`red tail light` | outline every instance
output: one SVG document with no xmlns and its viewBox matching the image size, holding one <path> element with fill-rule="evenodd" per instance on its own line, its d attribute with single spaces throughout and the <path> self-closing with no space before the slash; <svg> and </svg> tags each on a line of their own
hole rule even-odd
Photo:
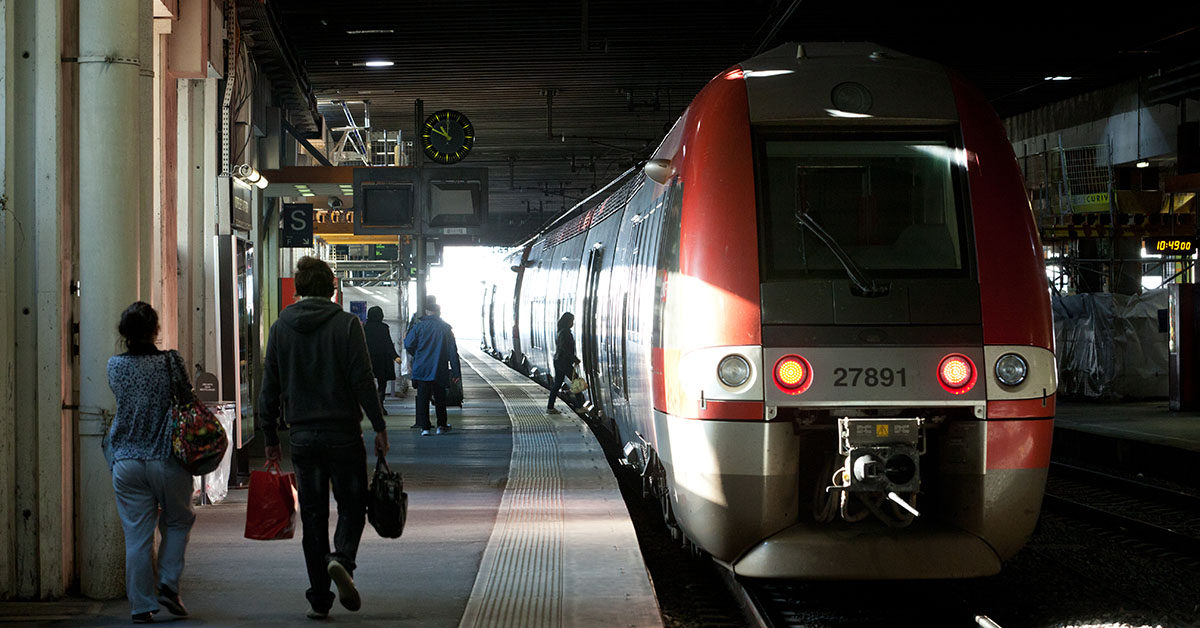
<svg viewBox="0 0 1200 628">
<path fill-rule="evenodd" d="M 953 394 L 963 394 L 972 389 L 977 380 L 977 373 L 973 362 L 963 354 L 951 354 L 944 357 L 938 365 L 938 381 L 945 390 Z"/>
<path fill-rule="evenodd" d="M 803 393 L 812 383 L 812 371 L 811 366 L 805 358 L 797 355 L 787 355 L 777 361 L 774 368 L 774 379 L 777 386 L 781 391 L 791 395 L 797 395 Z"/>
</svg>

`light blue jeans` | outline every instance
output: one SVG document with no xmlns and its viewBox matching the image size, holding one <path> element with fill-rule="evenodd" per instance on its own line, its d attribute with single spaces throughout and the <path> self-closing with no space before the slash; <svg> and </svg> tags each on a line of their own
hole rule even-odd
<svg viewBox="0 0 1200 628">
<path fill-rule="evenodd" d="M 192 502 L 193 482 L 191 474 L 172 458 L 162 460 L 147 460 L 127 459 L 117 461 L 113 468 L 113 484 L 118 512 L 123 526 L 126 551 L 126 586 L 132 614 L 159 610 L 158 585 L 165 585 L 178 593 L 180 576 L 184 567 L 186 547 L 195 518 Z M 154 530 L 157 523 L 162 538 L 158 553 L 158 575 L 156 583 L 153 556 Z"/>
</svg>

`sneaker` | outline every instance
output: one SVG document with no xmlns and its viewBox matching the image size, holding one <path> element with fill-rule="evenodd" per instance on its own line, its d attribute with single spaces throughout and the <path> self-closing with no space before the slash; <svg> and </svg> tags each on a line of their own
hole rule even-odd
<svg viewBox="0 0 1200 628">
<path fill-rule="evenodd" d="M 444 426 L 440 426 L 436 429 L 438 434 L 443 434 L 448 432 L 452 429 L 450 425 L 446 425 Z"/>
<path fill-rule="evenodd" d="M 561 414 L 561 410 L 560 412 L 557 408 L 550 408 L 547 410 L 547 414 Z"/>
<path fill-rule="evenodd" d="M 361 608 L 361 599 L 349 572 L 337 559 L 328 561 L 327 572 L 337 588 L 339 601 L 347 610 L 356 611 Z"/>
<path fill-rule="evenodd" d="M 181 600 L 178 593 L 174 591 L 166 585 L 160 585 L 158 595 L 158 602 L 164 606 L 172 615 L 179 616 L 187 616 L 188 612 Z"/>
<path fill-rule="evenodd" d="M 427 436 L 431 434 L 431 430 L 429 429 L 422 429 L 421 434 L 423 436 Z"/>
<path fill-rule="evenodd" d="M 310 605 L 309 609 L 305 613 L 307 618 L 316 620 L 319 619 L 324 619 L 328 618 L 328 611 L 319 611 Z"/>
<path fill-rule="evenodd" d="M 153 623 L 153 614 L 150 612 L 141 612 L 143 613 L 132 614 L 131 619 L 132 623 L 139 624 Z"/>
</svg>

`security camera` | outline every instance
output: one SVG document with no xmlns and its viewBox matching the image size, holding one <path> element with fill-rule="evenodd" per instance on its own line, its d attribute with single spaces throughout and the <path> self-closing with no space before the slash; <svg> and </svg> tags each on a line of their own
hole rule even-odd
<svg viewBox="0 0 1200 628">
<path fill-rule="evenodd" d="M 342 208 L 343 204 L 341 199 L 335 196 L 331 196 L 328 200 L 328 205 L 331 210 L 338 210 Z"/>
</svg>

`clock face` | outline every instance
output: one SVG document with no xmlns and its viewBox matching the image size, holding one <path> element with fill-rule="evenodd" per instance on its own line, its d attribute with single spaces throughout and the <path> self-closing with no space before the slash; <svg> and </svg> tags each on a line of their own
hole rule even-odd
<svg viewBox="0 0 1200 628">
<path fill-rule="evenodd" d="M 455 163 L 463 159 L 472 148 L 474 137 L 474 128 L 465 115 L 455 110 L 440 110 L 429 116 L 424 122 L 421 129 L 421 144 L 425 155 L 434 162 L 445 164 Z"/>
</svg>

